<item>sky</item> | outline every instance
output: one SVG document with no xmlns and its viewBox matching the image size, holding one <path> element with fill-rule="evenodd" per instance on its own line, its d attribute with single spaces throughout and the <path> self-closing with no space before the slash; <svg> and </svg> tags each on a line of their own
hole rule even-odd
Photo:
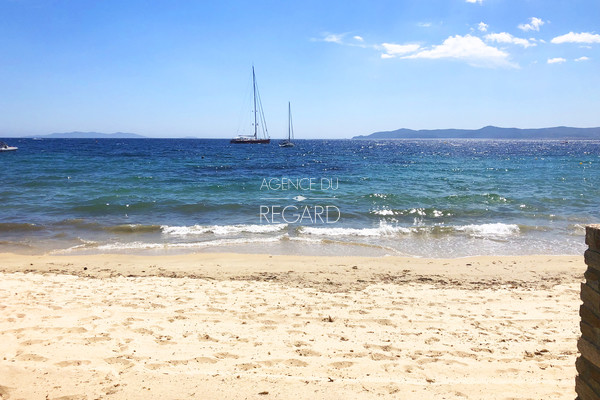
<svg viewBox="0 0 600 400">
<path fill-rule="evenodd" d="M 176 137 L 229 138 L 248 131 L 252 108 L 248 97 L 253 64 L 271 138 L 283 138 L 287 133 L 287 102 L 291 101 L 295 133 L 298 138 L 344 138 L 395 129 L 476 129 L 489 125 L 525 128 L 560 126 L 600 127 L 600 0 L 496 0 L 342 1 L 310 0 L 300 1 L 86 0 L 0 0 L 0 137 L 76 131 L 130 132 L 152 137 Z"/>
</svg>

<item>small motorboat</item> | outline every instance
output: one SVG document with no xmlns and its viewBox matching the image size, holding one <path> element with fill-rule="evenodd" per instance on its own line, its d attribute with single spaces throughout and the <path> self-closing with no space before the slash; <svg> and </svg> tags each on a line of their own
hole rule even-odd
<svg viewBox="0 0 600 400">
<path fill-rule="evenodd" d="M 0 151 L 14 151 L 18 149 L 18 147 L 10 146 L 9 145 L 5 143 L 0 141 Z"/>
</svg>

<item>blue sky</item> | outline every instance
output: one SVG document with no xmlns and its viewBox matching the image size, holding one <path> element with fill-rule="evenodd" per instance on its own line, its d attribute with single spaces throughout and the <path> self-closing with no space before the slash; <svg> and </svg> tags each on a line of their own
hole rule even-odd
<svg viewBox="0 0 600 400">
<path fill-rule="evenodd" d="M 531 128 L 562 125 L 584 127 L 600 126 L 600 0 L 541 0 L 299 1 L 123 1 L 0 0 L 0 136 L 32 135 L 67 131 L 132 132 L 154 137 L 234 137 L 251 110 L 246 103 L 251 67 L 254 63 L 270 134 L 272 138 L 285 137 L 287 126 L 287 100 L 292 102 L 296 135 L 301 138 L 345 138 L 381 130 L 453 128 L 476 129 L 486 125 Z"/>
</svg>

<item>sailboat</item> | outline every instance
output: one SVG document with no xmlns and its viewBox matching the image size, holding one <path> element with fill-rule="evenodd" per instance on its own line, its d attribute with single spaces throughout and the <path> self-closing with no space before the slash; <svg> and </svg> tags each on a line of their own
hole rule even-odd
<svg viewBox="0 0 600 400">
<path fill-rule="evenodd" d="M 269 138 L 259 93 L 256 83 L 255 71 L 253 65 L 252 69 L 253 87 L 253 94 L 254 134 L 252 135 L 240 135 L 230 140 L 230 143 L 241 144 L 267 144 L 271 142 Z M 260 119 L 261 136 L 258 135 L 259 127 L 259 121 Z"/>
<path fill-rule="evenodd" d="M 279 144 L 280 147 L 294 147 L 294 143 L 292 142 L 293 134 L 293 127 L 292 123 L 291 106 L 289 101 L 288 104 L 288 138 L 280 143 Z"/>
</svg>

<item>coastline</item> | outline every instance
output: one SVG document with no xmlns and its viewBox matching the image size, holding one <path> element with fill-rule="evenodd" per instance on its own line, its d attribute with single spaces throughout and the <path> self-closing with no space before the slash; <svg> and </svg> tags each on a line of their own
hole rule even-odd
<svg viewBox="0 0 600 400">
<path fill-rule="evenodd" d="M 6 358 L 0 362 L 0 397 L 5 398 L 145 398 L 372 398 L 394 395 L 403 398 L 534 398 L 574 399 L 575 358 L 577 354 L 579 289 L 585 267 L 582 256 L 487 256 L 441 259 L 391 257 L 325 257 L 201 253 L 163 256 L 141 256 L 113 254 L 66 256 L 0 254 L 0 302 L 5 318 L 0 323 L 0 349 Z"/>
</svg>

